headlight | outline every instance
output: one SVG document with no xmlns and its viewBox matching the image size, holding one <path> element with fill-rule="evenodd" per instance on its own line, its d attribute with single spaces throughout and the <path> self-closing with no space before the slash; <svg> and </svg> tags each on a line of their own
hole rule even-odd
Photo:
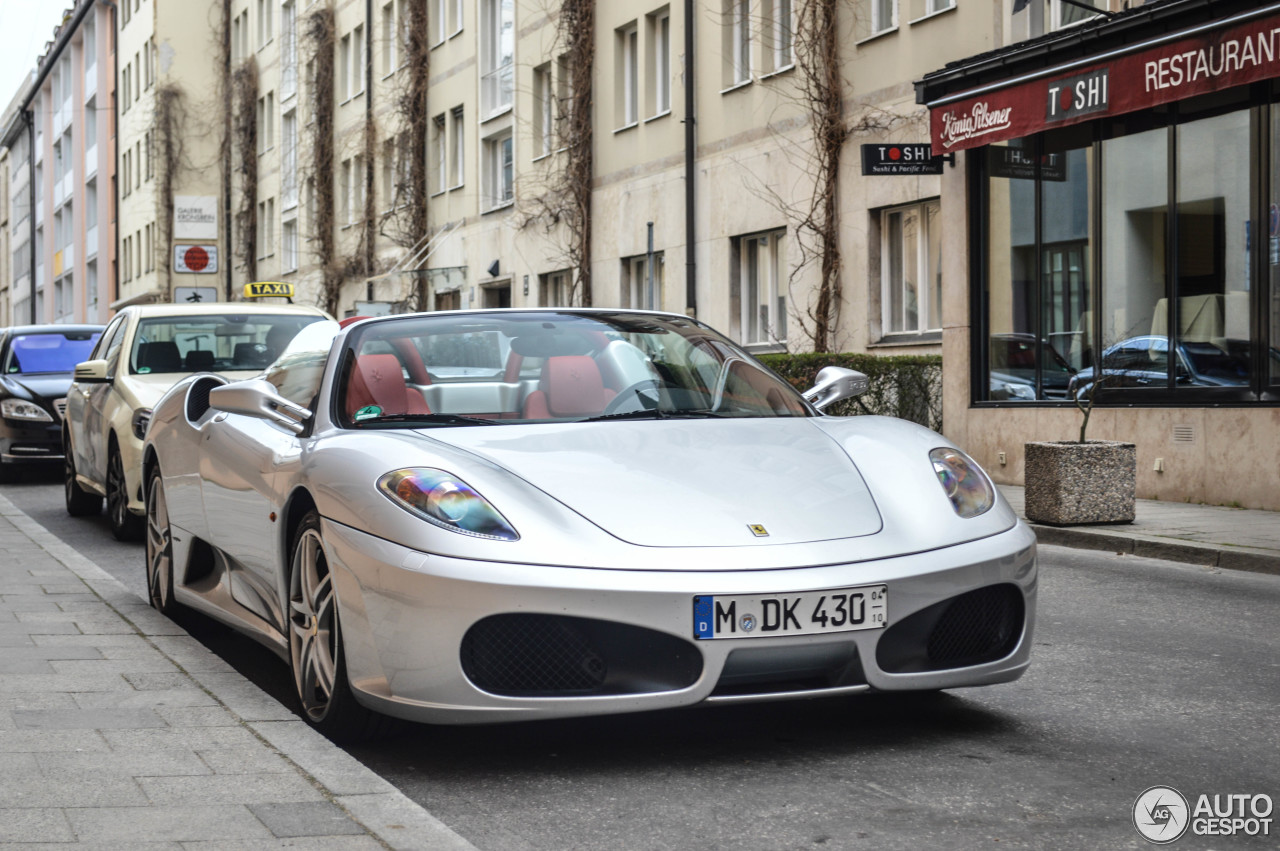
<svg viewBox="0 0 1280 851">
<path fill-rule="evenodd" d="M 134 434 L 139 440 L 143 440 L 144 438 L 152 416 L 152 409 L 140 408 L 134 412 L 131 423 L 132 430 Z"/>
<path fill-rule="evenodd" d="M 52 422 L 52 417 L 40 406 L 32 402 L 11 398 L 0 401 L 0 413 L 4 418 L 33 421 Z"/>
<path fill-rule="evenodd" d="M 963 518 L 975 517 L 989 510 L 994 503 L 994 488 L 978 465 L 958 450 L 944 447 L 931 450 L 929 456 L 939 480 L 958 515 Z"/>
<path fill-rule="evenodd" d="M 1016 399 L 1035 400 L 1035 393 L 1032 385 L 1012 382 L 1003 382 L 1002 387 L 1008 399 Z"/>
<path fill-rule="evenodd" d="M 519 535 L 499 512 L 483 497 L 463 481 L 441 470 L 429 468 L 409 468 L 390 472 L 380 477 L 377 487 L 392 501 L 409 512 L 440 527 L 464 534 L 493 540 L 514 541 L 519 539 Z"/>
</svg>

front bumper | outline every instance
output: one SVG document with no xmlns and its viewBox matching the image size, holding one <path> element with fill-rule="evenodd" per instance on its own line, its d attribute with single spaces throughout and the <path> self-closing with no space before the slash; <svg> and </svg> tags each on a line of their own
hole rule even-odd
<svg viewBox="0 0 1280 851">
<path fill-rule="evenodd" d="M 59 423 L 36 422 L 22 422 L 6 419 L 0 425 L 0 464 L 17 464 L 36 463 L 44 461 L 60 461 L 63 457 L 61 442 L 61 427 Z"/>
<path fill-rule="evenodd" d="M 1034 534 L 1022 523 L 999 535 L 943 549 L 868 562 L 782 570 L 683 572 L 568 568 L 475 561 L 421 553 L 325 519 L 323 533 L 338 596 L 350 683 L 361 702 L 385 714 L 430 723 L 481 723 L 617 713 L 687 706 L 700 703 L 772 700 L 868 691 L 927 690 L 991 684 L 1018 679 L 1028 666 L 1035 615 L 1037 576 Z M 651 665 L 632 664 L 633 676 L 620 687 L 541 696 L 497 694 L 481 689 L 469 678 L 462 651 L 466 635 L 479 621 L 498 615 L 546 616 L 546 622 L 605 624 L 596 633 L 616 648 L 629 644 L 631 657 L 666 654 L 689 675 L 664 677 Z M 772 594 L 880 583 L 888 585 L 889 617 L 887 628 L 824 635 L 697 641 L 693 638 L 693 596 L 701 594 Z M 993 659 L 957 667 L 923 670 L 893 653 L 877 655 L 878 644 L 913 613 L 918 623 L 951 598 L 994 587 L 1019 600 L 1016 629 Z M 813 672 L 840 670 L 813 688 Z M 787 678 L 788 667 L 806 676 Z"/>
</svg>

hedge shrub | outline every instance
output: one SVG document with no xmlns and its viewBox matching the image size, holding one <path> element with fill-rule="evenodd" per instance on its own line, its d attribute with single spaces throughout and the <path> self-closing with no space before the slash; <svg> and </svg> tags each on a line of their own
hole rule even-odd
<svg viewBox="0 0 1280 851">
<path fill-rule="evenodd" d="M 876 414 L 907 419 L 938 431 L 942 430 L 942 360 L 940 355 L 908 356 L 881 356 L 859 353 L 781 353 L 758 355 L 760 361 L 801 391 L 812 387 L 821 368 L 831 365 L 854 369 L 867 375 L 870 380 L 869 390 L 857 398 L 842 401 L 828 407 L 825 412 L 837 416 Z"/>
</svg>

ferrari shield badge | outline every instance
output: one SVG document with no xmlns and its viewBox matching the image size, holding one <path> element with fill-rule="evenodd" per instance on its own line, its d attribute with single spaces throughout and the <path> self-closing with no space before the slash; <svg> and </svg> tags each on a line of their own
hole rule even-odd
<svg viewBox="0 0 1280 851">
<path fill-rule="evenodd" d="M 769 533 L 763 525 L 757 524 L 748 524 L 750 531 L 757 537 L 768 537 Z"/>
</svg>

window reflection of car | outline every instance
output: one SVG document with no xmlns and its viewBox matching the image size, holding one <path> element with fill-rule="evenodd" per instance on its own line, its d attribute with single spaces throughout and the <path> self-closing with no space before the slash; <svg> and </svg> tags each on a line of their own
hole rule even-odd
<svg viewBox="0 0 1280 851">
<path fill-rule="evenodd" d="M 1034 335 L 1023 333 L 991 334 L 990 341 L 990 399 L 994 401 L 1008 399 L 1035 399 L 1034 384 L 1036 377 L 1036 339 Z M 1065 398 L 1069 381 L 1076 372 L 1066 359 L 1046 340 L 1042 344 L 1045 356 L 1041 369 L 1041 384 L 1043 396 L 1053 398 Z"/>
<path fill-rule="evenodd" d="M 59 461 L 62 457 L 60 434 L 74 365 L 87 357 L 103 331 L 101 325 L 60 325 L 56 326 L 19 326 L 0 330 L 0 479 L 9 478 L 19 467 L 43 461 Z"/>
<path fill-rule="evenodd" d="M 1250 380 L 1250 344 L 1248 340 L 1224 339 L 1219 341 L 1183 341 L 1176 344 L 1176 383 L 1180 386 L 1247 386 Z M 1104 350 L 1102 360 L 1106 388 L 1167 387 L 1169 364 L 1169 343 L 1167 337 L 1160 335 L 1145 335 L 1121 341 Z M 1094 380 L 1094 368 L 1082 369 L 1072 380 L 1068 390 L 1072 396 L 1087 393 Z M 1280 354 L 1272 349 L 1272 358 L 1280 363 Z"/>
</svg>

